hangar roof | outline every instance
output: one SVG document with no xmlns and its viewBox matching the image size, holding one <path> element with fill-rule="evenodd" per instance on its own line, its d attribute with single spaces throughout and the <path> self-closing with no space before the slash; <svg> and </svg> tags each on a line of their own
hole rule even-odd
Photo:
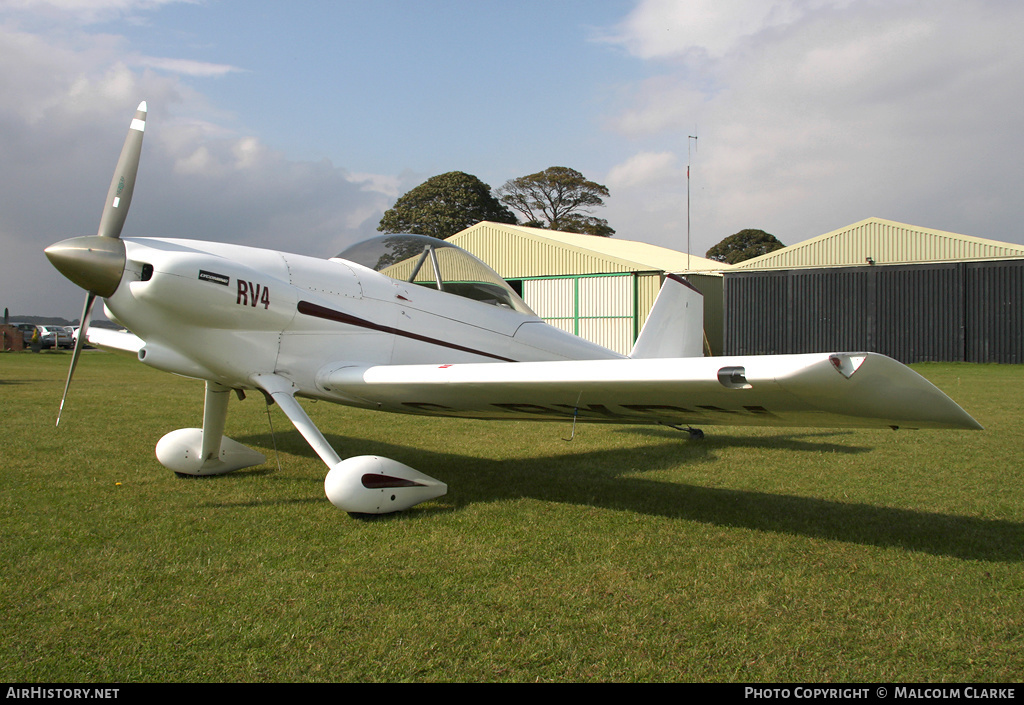
<svg viewBox="0 0 1024 705">
<path fill-rule="evenodd" d="M 571 233 L 484 221 L 450 237 L 449 241 L 467 250 L 487 263 L 506 279 L 531 277 L 640 271 L 685 272 L 718 272 L 731 269 L 731 265 L 641 242 Z"/>
<path fill-rule="evenodd" d="M 731 271 L 850 266 L 876 264 L 908 264 L 937 262 L 1024 258 L 1024 246 L 906 224 L 872 217 L 825 234 L 734 265 Z"/>
</svg>

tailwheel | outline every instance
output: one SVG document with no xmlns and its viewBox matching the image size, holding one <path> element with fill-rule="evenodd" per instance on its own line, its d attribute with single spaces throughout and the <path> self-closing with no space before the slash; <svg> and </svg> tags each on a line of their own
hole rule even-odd
<svg viewBox="0 0 1024 705">
<path fill-rule="evenodd" d="M 661 424 L 679 431 L 683 431 L 688 432 L 689 440 L 696 441 L 704 440 L 704 432 L 700 429 L 689 426 L 684 427 L 673 424 L 665 423 Z"/>
</svg>

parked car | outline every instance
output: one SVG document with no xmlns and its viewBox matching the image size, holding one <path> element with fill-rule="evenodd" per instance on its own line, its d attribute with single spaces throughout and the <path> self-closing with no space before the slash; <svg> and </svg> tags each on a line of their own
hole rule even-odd
<svg viewBox="0 0 1024 705">
<path fill-rule="evenodd" d="M 43 348 L 52 348 L 55 346 L 71 349 L 74 345 L 74 341 L 72 336 L 65 328 L 58 326 L 36 326 L 39 331 Z"/>
<path fill-rule="evenodd" d="M 77 340 L 79 333 L 81 329 L 80 326 L 65 326 L 65 330 L 69 332 L 72 337 L 72 347 L 77 344 Z M 93 349 L 91 345 L 90 346 L 87 341 L 83 343 L 83 349 Z"/>
</svg>

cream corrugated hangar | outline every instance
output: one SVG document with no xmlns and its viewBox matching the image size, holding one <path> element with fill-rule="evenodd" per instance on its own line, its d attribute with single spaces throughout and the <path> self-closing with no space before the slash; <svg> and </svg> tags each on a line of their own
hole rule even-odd
<svg viewBox="0 0 1024 705">
<path fill-rule="evenodd" d="M 1024 258 L 1024 246 L 922 227 L 872 217 L 813 238 L 737 264 L 730 271 L 885 265 L 1017 259 Z"/>
<path fill-rule="evenodd" d="M 724 347 L 727 354 L 782 354 L 844 349 L 880 352 L 906 363 L 921 361 L 1024 362 L 1024 246 L 873 218 L 868 219 L 736 265 L 724 273 Z"/>
<path fill-rule="evenodd" d="M 548 323 L 625 354 L 629 352 L 650 311 L 666 273 L 681 273 L 704 294 L 705 333 L 711 354 L 720 354 L 722 346 L 722 272 L 731 265 L 641 242 L 554 231 L 485 221 L 452 236 L 449 241 L 467 250 L 491 266 L 520 293 L 527 304 Z"/>
</svg>

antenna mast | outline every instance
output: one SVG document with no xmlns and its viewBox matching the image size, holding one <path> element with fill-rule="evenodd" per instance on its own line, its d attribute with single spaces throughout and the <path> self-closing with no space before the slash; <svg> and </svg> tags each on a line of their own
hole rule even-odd
<svg viewBox="0 0 1024 705">
<path fill-rule="evenodd" d="M 690 239 L 690 173 L 691 151 L 691 145 L 696 149 L 696 142 L 698 138 L 696 135 L 689 135 L 688 140 L 687 179 L 687 270 L 690 270 L 690 254 L 691 250 Z M 694 141 L 691 144 L 690 140 Z"/>
</svg>

